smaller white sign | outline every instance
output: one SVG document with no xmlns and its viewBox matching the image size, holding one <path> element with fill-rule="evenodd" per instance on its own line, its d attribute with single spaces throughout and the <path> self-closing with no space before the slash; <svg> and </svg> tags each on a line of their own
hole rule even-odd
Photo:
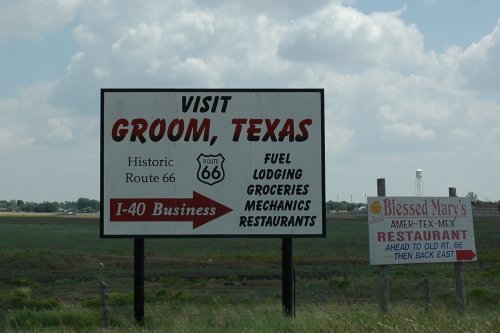
<svg viewBox="0 0 500 333">
<path fill-rule="evenodd" d="M 474 235 L 471 204 L 469 198 L 461 197 L 368 197 L 368 211 L 370 258 L 370 264 L 375 265 L 470 261 L 477 261 Z"/>
</svg>

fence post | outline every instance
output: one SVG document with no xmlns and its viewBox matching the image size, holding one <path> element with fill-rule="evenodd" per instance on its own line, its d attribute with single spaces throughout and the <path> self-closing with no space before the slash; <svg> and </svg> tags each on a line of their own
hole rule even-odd
<svg viewBox="0 0 500 333">
<path fill-rule="evenodd" d="M 110 325 L 110 316 L 109 297 L 108 288 L 107 284 L 103 281 L 101 279 L 100 286 L 101 297 L 102 309 L 102 322 L 103 328 L 108 328 Z"/>
<path fill-rule="evenodd" d="M 425 313 L 427 313 L 429 312 L 430 304 L 430 298 L 429 283 L 428 278 L 426 278 L 423 280 L 424 298 L 424 305 Z"/>
<path fill-rule="evenodd" d="M 459 312 L 464 315 L 466 311 L 466 295 L 464 279 L 463 266 L 463 262 L 454 262 L 454 268 L 456 283 L 456 292 L 457 298 L 459 302 Z M 449 197 L 456 197 L 456 188 L 452 187 L 449 187 Z"/>
<path fill-rule="evenodd" d="M 379 283 L 380 305 L 380 311 L 384 314 L 388 312 L 389 292 L 388 281 L 386 271 L 386 265 L 379 265 L 379 279 L 380 277 Z M 380 177 L 377 181 L 377 196 L 381 197 L 385 197 L 386 195 L 385 179 Z"/>
</svg>

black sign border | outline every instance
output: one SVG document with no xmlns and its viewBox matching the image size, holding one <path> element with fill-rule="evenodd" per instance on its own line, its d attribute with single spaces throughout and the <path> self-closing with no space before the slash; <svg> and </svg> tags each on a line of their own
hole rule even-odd
<svg viewBox="0 0 500 333">
<path fill-rule="evenodd" d="M 182 88 L 102 88 L 100 91 L 100 238 L 326 238 L 326 204 L 325 181 L 325 125 L 324 92 L 324 88 L 259 88 L 255 89 L 225 88 L 199 88 L 186 89 Z M 114 92 L 161 92 L 212 93 L 218 92 L 225 93 L 237 92 L 238 93 L 253 93 L 257 92 L 268 93 L 274 93 L 285 92 L 289 93 L 298 92 L 311 92 L 320 93 L 321 103 L 321 158 L 322 212 L 322 234 L 249 234 L 245 235 L 241 234 L 214 234 L 192 235 L 157 234 L 153 235 L 147 234 L 148 235 L 112 234 L 114 235 L 104 234 L 104 175 L 104 112 L 104 97 L 106 93 L 112 93 Z"/>
</svg>

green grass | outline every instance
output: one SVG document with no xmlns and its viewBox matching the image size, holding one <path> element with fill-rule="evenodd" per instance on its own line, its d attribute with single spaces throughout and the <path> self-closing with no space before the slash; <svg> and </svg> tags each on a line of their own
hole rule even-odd
<svg viewBox="0 0 500 333">
<path fill-rule="evenodd" d="M 453 264 L 393 265 L 388 268 L 390 292 L 390 314 L 381 317 L 378 310 L 378 268 L 368 265 L 368 226 L 365 218 L 328 219 L 326 238 L 298 238 L 293 241 L 296 278 L 297 319 L 281 317 L 281 239 L 223 238 L 190 239 L 186 238 L 146 239 L 146 332 L 160 332 L 167 328 L 175 332 L 227 331 L 232 332 L 302 332 L 305 326 L 317 331 L 384 332 L 392 331 L 411 332 L 447 332 L 463 326 L 459 331 L 493 332 L 499 325 L 500 299 L 500 217 L 476 217 L 474 221 L 478 261 L 464 264 L 469 316 L 462 318 L 458 316 L 454 285 Z M 95 332 L 100 326 L 99 280 L 104 279 L 109 285 L 113 331 L 141 331 L 132 329 L 133 239 L 99 239 L 99 220 L 90 218 L 34 217 L 9 217 L 0 217 L 0 332 L 4 326 L 7 331 L 47 332 Z M 422 282 L 426 277 L 430 282 L 431 312 L 425 315 Z"/>
<path fill-rule="evenodd" d="M 97 311 L 80 308 L 71 310 L 53 310 L 39 311 L 25 310 L 9 313 L 6 319 L 5 332 L 166 332 L 213 333 L 226 332 L 281 332 L 299 333 L 306 332 L 471 332 L 497 332 L 500 324 L 500 316 L 498 312 L 490 311 L 471 311 L 465 317 L 452 312 L 445 308 L 434 308 L 428 314 L 415 306 L 403 304 L 393 307 L 388 315 L 381 315 L 374 304 L 351 305 L 341 304 L 318 305 L 310 304 L 301 308 L 295 319 L 283 316 L 279 305 L 271 303 L 263 304 L 227 305 L 221 304 L 181 305 L 173 304 L 146 306 L 145 326 L 141 327 L 123 312 L 115 313 L 111 328 L 105 330 L 100 327 L 99 315 Z"/>
</svg>

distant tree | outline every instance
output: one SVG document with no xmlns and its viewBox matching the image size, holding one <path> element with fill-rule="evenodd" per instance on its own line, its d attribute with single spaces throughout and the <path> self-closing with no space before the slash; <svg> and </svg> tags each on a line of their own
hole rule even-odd
<svg viewBox="0 0 500 333">
<path fill-rule="evenodd" d="M 326 202 L 327 211 L 331 211 L 335 210 L 335 203 L 332 201 L 330 200 Z"/>
<path fill-rule="evenodd" d="M 330 200 L 326 202 L 326 206 L 328 211 L 353 211 L 356 209 L 365 205 L 364 203 L 351 203 L 346 201 L 336 202 Z"/>
<path fill-rule="evenodd" d="M 473 206 L 481 202 L 478 199 L 478 197 L 476 193 L 471 191 L 467 193 L 467 197 L 470 199 L 471 203 Z"/>
<path fill-rule="evenodd" d="M 45 200 L 45 202 L 34 204 L 33 211 L 36 212 L 41 212 L 50 213 L 57 212 L 57 211 L 59 207 L 59 203 L 57 202 L 46 202 Z"/>
<path fill-rule="evenodd" d="M 32 212 L 33 210 L 33 204 L 28 202 L 24 202 L 23 204 L 19 206 L 19 210 L 23 212 Z"/>
<path fill-rule="evenodd" d="M 76 206 L 77 210 L 82 211 L 91 212 L 95 212 L 99 211 L 100 207 L 100 205 L 99 201 L 91 199 L 85 198 L 79 198 L 76 203 Z"/>
<path fill-rule="evenodd" d="M 61 208 L 67 211 L 76 211 L 77 209 L 77 202 L 73 201 L 65 201 L 63 204 L 61 201 L 60 205 L 60 209 Z"/>
</svg>

